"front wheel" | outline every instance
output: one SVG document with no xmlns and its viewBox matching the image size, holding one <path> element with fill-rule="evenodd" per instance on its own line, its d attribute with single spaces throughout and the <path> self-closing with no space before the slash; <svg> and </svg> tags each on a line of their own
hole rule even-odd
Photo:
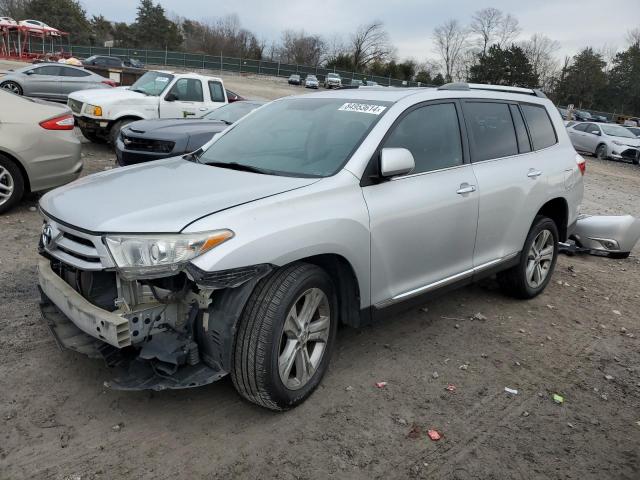
<svg viewBox="0 0 640 480">
<path fill-rule="evenodd" d="M 327 370 L 337 327 L 337 301 L 331 280 L 325 271 L 314 265 L 303 263 L 296 263 L 278 270 L 259 282 L 249 299 L 239 322 L 235 342 L 231 375 L 236 390 L 246 399 L 261 406 L 274 410 L 285 410 L 300 404 L 315 390 Z"/>
<path fill-rule="evenodd" d="M 20 96 L 23 95 L 23 91 L 20 85 L 15 82 L 11 81 L 7 81 L 0 84 L 0 88 L 7 90 L 15 94 Z"/>
<path fill-rule="evenodd" d="M 602 144 L 597 147 L 596 152 L 596 157 L 601 160 L 605 160 L 608 159 L 608 154 L 606 145 Z"/>
<path fill-rule="evenodd" d="M 557 260 L 559 235 L 555 222 L 547 217 L 537 216 L 530 230 L 522 250 L 519 263 L 515 266 L 498 274 L 498 282 L 505 293 L 516 298 L 527 299 L 533 298 L 541 293 L 545 289 L 551 278 Z"/>
<path fill-rule="evenodd" d="M 107 143 L 106 139 L 96 134 L 94 131 L 81 128 L 80 128 L 82 135 L 92 143 L 101 144 Z"/>
<path fill-rule="evenodd" d="M 113 148 L 115 148 L 118 137 L 122 128 L 136 120 L 130 119 L 124 119 L 115 122 L 112 126 L 109 132 L 109 141 Z"/>
</svg>

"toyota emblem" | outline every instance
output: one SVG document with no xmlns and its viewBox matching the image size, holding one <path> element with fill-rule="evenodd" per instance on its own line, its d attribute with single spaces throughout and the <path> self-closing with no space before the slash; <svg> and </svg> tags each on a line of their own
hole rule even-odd
<svg viewBox="0 0 640 480">
<path fill-rule="evenodd" d="M 44 247 L 48 247 L 52 241 L 53 233 L 51 225 L 47 223 L 43 224 L 41 237 L 42 241 Z"/>
</svg>

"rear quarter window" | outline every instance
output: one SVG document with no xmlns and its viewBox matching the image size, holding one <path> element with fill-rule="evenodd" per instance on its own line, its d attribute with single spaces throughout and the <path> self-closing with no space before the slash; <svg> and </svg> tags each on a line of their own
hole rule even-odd
<svg viewBox="0 0 640 480">
<path fill-rule="evenodd" d="M 509 105 L 505 103 L 468 101 L 464 103 L 463 109 L 469 135 L 472 142 L 472 157 L 474 161 L 481 161 L 500 158 L 518 154 L 518 147 L 515 129 L 511 114 Z"/>
<path fill-rule="evenodd" d="M 528 127 L 534 150 L 538 150 L 549 147 L 557 143 L 557 136 L 550 118 L 545 107 L 536 105 L 522 104 L 521 109 Z"/>
</svg>

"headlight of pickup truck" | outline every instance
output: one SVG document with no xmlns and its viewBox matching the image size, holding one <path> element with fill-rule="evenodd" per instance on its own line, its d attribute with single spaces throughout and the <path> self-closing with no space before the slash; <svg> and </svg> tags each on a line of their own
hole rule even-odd
<svg viewBox="0 0 640 480">
<path fill-rule="evenodd" d="M 83 109 L 84 113 L 94 116 L 98 117 L 102 116 L 102 107 L 88 104 L 85 104 L 84 108 Z"/>
<path fill-rule="evenodd" d="M 231 230 L 217 230 L 217 231 L 187 234 L 135 235 L 106 235 L 104 240 L 121 275 L 126 279 L 145 278 L 155 278 L 172 275 L 182 270 L 189 261 L 221 244 L 235 235 Z"/>
</svg>

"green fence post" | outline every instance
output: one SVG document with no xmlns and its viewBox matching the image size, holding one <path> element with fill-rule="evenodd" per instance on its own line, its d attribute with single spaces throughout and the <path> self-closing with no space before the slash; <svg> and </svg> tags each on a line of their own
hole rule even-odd
<svg viewBox="0 0 640 480">
<path fill-rule="evenodd" d="M 277 73 L 277 77 L 281 76 L 280 75 L 280 61 L 278 61 Z"/>
</svg>

